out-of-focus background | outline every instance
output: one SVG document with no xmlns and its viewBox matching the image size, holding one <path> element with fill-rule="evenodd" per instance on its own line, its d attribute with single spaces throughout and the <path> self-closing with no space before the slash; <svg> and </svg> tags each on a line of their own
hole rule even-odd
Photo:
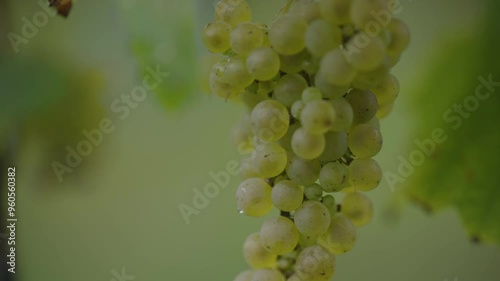
<svg viewBox="0 0 500 281">
<path fill-rule="evenodd" d="M 210 172 L 225 171 L 227 163 L 241 159 L 230 139 L 231 129 L 244 112 L 244 107 L 197 91 L 198 75 L 203 53 L 198 31 L 212 18 L 215 1 L 145 0 L 76 1 L 69 18 L 47 15 L 44 1 L 0 0 L 0 144 L 2 173 L 10 166 L 16 165 L 17 187 L 17 272 L 12 280 L 31 281 L 56 281 L 119 280 L 124 271 L 130 280 L 232 280 L 237 273 L 246 267 L 241 252 L 242 243 L 247 235 L 258 230 L 263 219 L 253 219 L 237 214 L 233 195 L 239 183 L 239 176 L 231 176 L 228 186 L 186 222 L 179 209 L 182 203 L 193 207 L 194 191 L 213 181 Z M 447 174 L 461 182 L 463 177 L 453 165 L 475 165 L 438 157 L 429 159 L 402 183 L 390 185 L 384 180 L 378 189 L 370 193 L 376 208 L 375 221 L 360 230 L 355 250 L 337 259 L 336 280 L 495 281 L 500 275 L 500 249 L 492 243 L 472 243 L 475 234 L 464 220 L 470 212 L 444 205 L 440 211 L 428 213 L 421 206 L 410 203 L 405 194 L 417 185 L 433 187 L 438 178 L 424 173 L 429 166 L 438 174 Z M 491 1 L 441 0 L 400 0 L 403 10 L 398 16 L 408 24 L 412 34 L 412 43 L 393 72 L 400 79 L 401 93 L 392 114 L 381 123 L 385 146 L 377 158 L 385 171 L 397 171 L 401 154 L 405 157 L 415 148 L 414 140 L 429 137 L 433 128 L 450 125 L 439 123 L 444 110 L 463 100 L 464 87 L 475 87 L 478 75 L 500 77 L 489 65 L 499 61 L 496 52 L 485 55 L 478 39 L 488 34 Z M 449 147 L 457 147 L 456 154 L 468 151 L 482 161 L 498 154 L 498 146 L 482 147 L 485 153 L 477 152 L 480 146 L 475 140 L 498 130 L 495 125 L 498 115 L 489 115 L 487 109 L 499 104 L 496 97 L 473 113 L 480 117 L 463 118 L 464 130 L 450 133 Z M 63 177 L 61 182 L 54 171 L 55 162 L 66 165 L 68 151 L 87 139 L 82 132 L 97 129 L 106 117 L 114 130 L 103 135 L 102 140 L 84 157 L 74 167 L 58 168 Z M 126 98 L 157 67 L 168 74 L 142 101 L 127 103 Z M 256 20 L 269 21 L 285 1 L 250 0 Z M 486 210 L 480 224 L 490 229 L 486 237 L 494 235 L 500 221 L 498 207 Z M 488 175 L 476 170 L 472 177 L 487 178 L 481 185 L 498 186 L 498 175 Z M 455 190 L 456 182 L 439 181 L 444 190 Z M 465 129 L 475 128 L 482 123 L 482 130 L 471 136 Z M 2 219 L 6 214 L 5 197 L 2 193 Z M 472 190 L 482 188 L 473 182 L 466 186 Z M 0 246 L 6 247 L 5 236 L 0 236 Z M 416 190 L 410 197 L 424 196 Z M 26 22 L 39 23 L 31 29 Z M 500 202 L 494 196 L 489 203 Z"/>
</svg>

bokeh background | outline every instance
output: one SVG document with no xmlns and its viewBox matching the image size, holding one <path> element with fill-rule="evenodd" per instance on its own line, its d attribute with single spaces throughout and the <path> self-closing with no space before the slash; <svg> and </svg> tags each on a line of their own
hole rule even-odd
<svg viewBox="0 0 500 281">
<path fill-rule="evenodd" d="M 18 262 L 16 276 L 1 275 L 2 280 L 39 281 L 108 281 L 123 269 L 137 281 L 158 280 L 229 280 L 246 267 L 241 252 L 242 243 L 247 235 L 259 229 L 262 219 L 253 219 L 237 214 L 233 196 L 240 179 L 236 176 L 231 177 L 229 185 L 187 224 L 178 209 L 181 203 L 192 205 L 193 189 L 200 189 L 211 180 L 210 172 L 224 171 L 228 162 L 241 159 L 231 141 L 231 130 L 245 110 L 241 104 L 227 103 L 221 99 L 197 91 L 198 73 L 204 55 L 198 32 L 213 16 L 214 1 L 142 0 L 76 1 L 69 18 L 53 17 L 15 53 L 7 35 L 10 31 L 22 35 L 23 17 L 30 19 L 37 12 L 43 10 L 37 1 L 0 0 L 0 122 L 2 169 L 13 165 L 17 166 Z M 393 192 L 386 182 L 370 194 L 376 207 L 375 220 L 360 230 L 357 244 L 352 252 L 338 258 L 335 280 L 496 281 L 500 275 L 500 249 L 489 243 L 473 243 L 456 208 L 447 208 L 431 214 L 406 199 L 403 190 L 415 182 L 422 184 L 417 175 L 411 176 Z M 408 155 L 414 139 L 427 137 L 422 116 L 433 114 L 435 105 L 462 99 L 456 89 L 443 86 L 439 95 L 430 96 L 427 103 L 416 102 L 432 79 L 440 57 L 476 40 L 466 34 L 481 36 L 488 13 L 487 1 L 447 0 L 400 0 L 404 11 L 398 16 L 410 26 L 413 41 L 393 73 L 399 78 L 402 91 L 392 114 L 381 123 L 385 146 L 377 158 L 385 170 L 396 171 L 399 155 Z M 55 160 L 63 164 L 67 145 L 72 147 L 85 138 L 80 131 L 98 128 L 100 119 L 109 117 L 116 127 L 72 173 L 65 174 L 62 182 L 58 181 L 51 166 Z M 170 74 L 158 89 L 137 105 L 123 121 L 110 108 L 114 100 L 141 83 L 145 67 L 159 65 Z M 257 21 L 269 21 L 284 1 L 250 0 Z M 441 67 L 444 76 L 459 82 L 465 76 L 475 79 L 480 73 L 472 71 L 457 78 L 452 70 L 456 65 Z M 5 189 L 2 189 L 2 216 L 5 216 Z M 494 62 L 477 57 L 478 64 L 488 65 Z M 439 164 L 445 172 L 449 163 L 443 160 Z M 500 218 L 491 213 L 493 223 L 500 224 Z M 490 148 L 490 154 L 497 155 L 498 149 Z M 5 247 L 5 239 L 0 239 L 0 246 Z M 469 61 L 475 57 L 464 53 Z"/>
</svg>

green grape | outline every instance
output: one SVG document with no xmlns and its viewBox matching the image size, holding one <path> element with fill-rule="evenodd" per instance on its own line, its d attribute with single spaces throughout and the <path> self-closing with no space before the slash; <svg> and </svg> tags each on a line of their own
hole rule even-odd
<svg viewBox="0 0 500 281">
<path fill-rule="evenodd" d="M 325 54 L 325 56 L 321 59 L 319 72 L 327 82 L 333 85 L 346 85 L 352 82 L 355 77 L 356 72 L 352 66 L 348 62 L 343 50 L 338 48 Z"/>
<path fill-rule="evenodd" d="M 336 132 L 345 131 L 351 127 L 353 120 L 353 111 L 351 105 L 343 98 L 339 98 L 335 99 L 332 99 L 330 102 L 335 112 L 335 120 L 332 125 L 332 131 Z"/>
<path fill-rule="evenodd" d="M 285 277 L 283 276 L 281 272 L 275 269 L 259 269 L 261 270 L 256 270 L 253 275 L 251 281 L 285 281 Z"/>
<path fill-rule="evenodd" d="M 320 134 L 313 134 L 308 132 L 302 127 L 295 131 L 292 137 L 291 144 L 293 152 L 298 156 L 304 159 L 309 160 L 319 157 L 322 153 L 325 148 L 325 139 L 324 135 Z M 304 111 L 307 107 L 307 104 L 302 113 L 302 120 L 304 115 Z"/>
<path fill-rule="evenodd" d="M 348 180 L 348 170 L 346 166 L 340 163 L 336 162 L 330 162 L 322 167 L 321 172 L 320 170 L 319 180 L 322 187 L 326 192 L 338 192 L 342 190 L 347 184 Z"/>
<path fill-rule="evenodd" d="M 296 262 L 296 274 L 301 279 L 296 280 L 319 281 L 327 281 L 331 280 L 335 272 L 336 266 L 335 257 L 331 254 L 324 248 L 318 245 L 314 245 L 316 246 L 311 246 L 304 249 L 302 251 L 298 256 Z"/>
<path fill-rule="evenodd" d="M 261 140 L 265 142 L 271 142 L 276 141 L 283 137 L 287 131 L 289 126 L 289 113 L 285 106 L 278 102 L 273 100 L 264 100 L 255 106 L 251 114 L 252 127 L 255 135 Z"/>
<path fill-rule="evenodd" d="M 303 234 L 299 232 L 299 245 L 303 248 L 304 248 L 316 245 L 317 243 L 317 237 L 315 236 L 308 236 Z"/>
<path fill-rule="evenodd" d="M 350 104 L 353 110 L 354 116 L 353 120 L 353 124 L 365 123 L 375 116 L 378 108 L 378 102 L 376 96 L 372 92 L 353 89 L 345 97 L 346 101 Z"/>
<path fill-rule="evenodd" d="M 300 100 L 302 93 L 307 86 L 307 82 L 301 75 L 297 74 L 286 74 L 279 79 L 276 84 L 273 95 L 273 98 L 288 107 L 291 107 L 296 100 Z"/>
<path fill-rule="evenodd" d="M 314 201 L 318 201 L 321 199 L 323 192 L 323 188 L 318 184 L 314 184 L 304 188 L 304 194 L 306 199 Z"/>
<path fill-rule="evenodd" d="M 272 268 L 276 266 L 277 255 L 269 252 L 262 246 L 260 237 L 260 233 L 256 232 L 248 236 L 243 245 L 243 253 L 245 261 L 254 269 L 267 268 Z"/>
<path fill-rule="evenodd" d="M 246 270 L 237 275 L 233 281 L 251 281 L 253 276 L 254 271 L 250 270 Z"/>
<path fill-rule="evenodd" d="M 230 48 L 229 39 L 230 34 L 231 30 L 231 26 L 223 21 L 216 21 L 207 24 L 204 28 L 202 35 L 202 39 L 205 45 L 208 50 L 214 53 L 222 53 L 226 51 Z"/>
<path fill-rule="evenodd" d="M 256 217 L 260 217 L 265 215 L 271 211 L 273 207 L 272 203 L 271 194 L 271 187 L 264 179 L 260 178 L 250 178 L 243 181 L 238 188 L 236 195 L 238 209 L 240 213 L 243 213 L 249 216 Z"/>
<path fill-rule="evenodd" d="M 368 122 L 362 124 L 368 124 L 372 126 L 378 130 L 380 131 L 380 123 L 378 118 L 377 117 L 373 117 L 373 118 L 368 121 Z"/>
<path fill-rule="evenodd" d="M 271 79 L 273 80 L 263 81 L 258 81 L 257 93 L 259 94 L 266 95 L 269 99 L 271 95 L 271 94 L 274 90 L 276 82 L 276 78 Z"/>
<path fill-rule="evenodd" d="M 302 67 L 305 72 L 310 75 L 313 75 L 317 73 L 318 72 L 321 60 L 321 58 L 316 57 L 312 56 L 309 52 L 306 51 L 307 55 L 303 63 L 303 65 Z"/>
<path fill-rule="evenodd" d="M 329 51 L 339 47 L 342 42 L 342 36 L 340 28 L 330 23 L 323 19 L 317 19 L 308 26 L 305 36 L 305 43 L 306 47 L 312 55 L 317 57 L 321 57 Z"/>
<path fill-rule="evenodd" d="M 294 217 L 295 224 L 300 232 L 307 236 L 316 236 L 321 235 L 326 232 L 330 224 L 331 218 L 330 213 L 326 207 L 320 202 L 316 201 L 306 201 L 302 203 L 300 208 L 296 210 Z"/>
<path fill-rule="evenodd" d="M 316 159 L 312 160 L 305 160 L 299 157 L 294 156 L 289 159 L 289 163 L 286 169 L 286 172 L 289 178 L 294 182 L 299 185 L 304 185 L 304 186 L 313 184 L 318 178 L 320 173 L 321 167 L 320 161 Z"/>
<path fill-rule="evenodd" d="M 350 12 L 350 16 L 356 28 L 367 32 L 371 32 L 371 35 L 374 36 L 380 32 L 380 25 L 384 26 L 384 23 L 380 23 L 376 15 L 382 11 L 387 11 L 387 7 L 386 0 L 352 0 Z M 372 32 L 373 27 L 378 28 L 378 31 Z"/>
<path fill-rule="evenodd" d="M 329 132 L 325 134 L 325 148 L 322 154 L 318 158 L 321 162 L 323 164 L 337 160 L 343 156 L 347 152 L 348 148 L 348 139 L 347 132 L 344 131 L 340 132 Z"/>
<path fill-rule="evenodd" d="M 325 234 L 318 238 L 318 242 L 327 249 L 336 255 L 340 255 L 345 253 L 351 250 L 355 244 L 356 238 L 356 230 L 355 226 L 344 214 L 338 213 L 332 218 L 331 223 L 328 229 Z"/>
<path fill-rule="evenodd" d="M 377 113 L 376 112 L 376 117 L 380 119 L 387 117 L 391 112 L 393 108 L 394 102 L 392 102 L 387 104 L 386 104 L 379 107 Z"/>
<path fill-rule="evenodd" d="M 319 19 L 321 16 L 319 3 L 314 0 L 299 0 L 294 2 L 289 11 L 290 14 L 298 17 L 302 19 L 308 23 L 310 23 L 317 19 Z"/>
<path fill-rule="evenodd" d="M 388 46 L 387 51 L 390 55 L 398 56 L 408 47 L 410 40 L 410 33 L 408 28 L 406 24 L 402 21 L 394 17 L 387 27 L 390 34 L 390 42 Z"/>
<path fill-rule="evenodd" d="M 272 47 L 279 53 L 283 55 L 293 55 L 298 53 L 302 51 L 305 47 L 305 35 L 307 27 L 307 22 L 299 17 L 295 17 L 291 15 L 282 15 L 276 18 L 269 29 L 269 37 Z"/>
<path fill-rule="evenodd" d="M 280 55 L 281 67 L 281 71 L 282 71 L 289 74 L 293 74 L 298 73 L 303 70 L 303 67 L 305 63 L 305 61 L 307 57 L 307 53 L 308 52 L 304 51 L 297 54 L 288 56 L 282 55 Z"/>
<path fill-rule="evenodd" d="M 322 93 L 324 98 L 333 99 L 339 98 L 345 95 L 348 91 L 350 87 L 350 85 L 349 84 L 343 85 L 335 85 L 328 83 L 321 73 L 317 73 L 315 77 L 315 85 Z"/>
<path fill-rule="evenodd" d="M 399 83 L 396 77 L 392 75 L 388 75 L 382 82 L 375 87 L 374 86 L 371 90 L 375 95 L 377 98 L 379 105 L 382 106 L 391 103 L 395 100 L 399 93 L 400 89 Z"/>
<path fill-rule="evenodd" d="M 383 41 L 380 37 L 370 37 L 363 33 L 359 33 L 353 36 L 346 45 L 344 52 L 346 56 L 347 60 L 353 68 L 359 71 L 369 71 L 375 69 L 381 65 L 385 57 L 386 53 L 386 49 L 385 45 Z"/>
<path fill-rule="evenodd" d="M 391 66 L 391 62 L 389 57 L 385 55 L 383 62 L 378 67 L 373 70 L 369 71 L 359 71 L 356 76 L 352 83 L 353 87 L 357 89 L 364 90 L 368 90 L 376 86 L 384 80 L 389 74 Z"/>
<path fill-rule="evenodd" d="M 301 188 L 296 184 L 292 181 L 288 180 L 283 180 L 276 183 L 273 188 L 271 193 L 273 203 L 276 208 L 282 211 L 290 212 L 295 210 L 299 208 L 303 200 L 304 194 Z"/>
<path fill-rule="evenodd" d="M 251 84 L 254 80 L 252 76 L 248 72 L 246 68 L 245 61 L 242 59 L 236 57 L 230 59 L 224 64 L 224 68 L 223 79 L 232 86 L 238 88 L 245 88 Z"/>
<path fill-rule="evenodd" d="M 337 212 L 337 207 L 335 198 L 331 195 L 327 195 L 323 197 L 322 202 L 329 211 L 332 218 Z"/>
<path fill-rule="evenodd" d="M 353 224 L 359 227 L 368 224 L 371 220 L 373 216 L 373 204 L 371 200 L 367 196 L 362 193 L 358 192 L 353 192 L 347 194 L 342 202 L 342 207 L 341 212 L 353 222 Z"/>
<path fill-rule="evenodd" d="M 240 55 L 245 56 L 249 54 L 253 50 L 258 47 L 262 46 L 264 39 L 264 35 L 262 31 L 256 24 L 248 22 L 242 22 L 233 29 L 230 34 L 230 45 L 232 50 L 236 53 Z"/>
<path fill-rule="evenodd" d="M 318 100 L 322 100 L 322 94 L 320 90 L 318 88 L 314 87 L 307 87 L 302 93 L 302 101 L 305 103 L 309 103 L 307 102 Z"/>
<path fill-rule="evenodd" d="M 258 172 L 257 173 L 253 167 L 252 160 L 252 158 L 251 157 L 247 157 L 242 159 L 240 167 L 240 176 L 242 180 L 245 180 L 251 178 L 257 178 L 262 177 Z"/>
<path fill-rule="evenodd" d="M 321 14 L 323 18 L 334 24 L 339 25 L 345 25 L 351 22 L 350 16 L 350 12 L 351 0 L 320 0 L 319 2 Z"/>
<path fill-rule="evenodd" d="M 299 278 L 297 274 L 292 274 L 291 276 L 286 279 L 286 281 L 303 281 L 303 280 Z"/>
<path fill-rule="evenodd" d="M 236 126 L 233 127 L 232 133 L 233 145 L 239 148 L 241 144 L 242 145 L 247 145 L 252 135 L 251 126 L 251 122 L 250 117 L 248 113 L 246 113 L 241 119 Z"/>
<path fill-rule="evenodd" d="M 278 143 L 284 148 L 289 151 L 291 151 L 292 150 L 291 141 L 293 135 L 297 129 L 301 127 L 301 126 L 299 122 L 293 123 L 295 124 L 290 125 L 286 133 L 282 138 L 278 140 Z"/>
<path fill-rule="evenodd" d="M 272 142 L 263 145 L 257 146 L 252 155 L 252 161 L 254 169 L 261 175 L 266 178 L 269 178 L 277 176 L 283 172 L 287 164 L 287 155 L 285 149 L 280 146 L 279 144 Z"/>
<path fill-rule="evenodd" d="M 212 70 L 210 74 L 209 81 L 210 88 L 212 93 L 218 96 L 226 99 L 231 100 L 241 95 L 245 91 L 242 89 L 233 87 L 228 83 L 221 79 L 222 78 L 218 74 L 218 70 L 221 66 L 221 64 L 216 64 Z"/>
<path fill-rule="evenodd" d="M 251 8 L 249 4 L 248 4 L 246 0 L 220 0 L 217 4 L 215 8 L 215 19 L 222 20 L 234 27 L 239 23 L 244 22 L 248 22 L 251 20 L 252 14 Z"/>
<path fill-rule="evenodd" d="M 297 100 L 292 104 L 291 111 L 291 115 L 296 119 L 300 120 L 300 116 L 302 111 L 305 106 L 305 103 L 301 100 Z"/>
<path fill-rule="evenodd" d="M 314 100 L 316 101 L 311 101 L 306 104 L 301 113 L 300 119 L 303 126 L 304 130 L 310 133 L 317 134 L 323 134 L 330 130 L 335 120 L 335 112 L 333 107 L 331 103 L 327 101 L 323 100 Z M 320 152 L 315 158 L 321 154 L 322 150 Z"/>
<path fill-rule="evenodd" d="M 351 24 L 345 24 L 347 25 L 343 25 L 341 29 L 344 40 L 350 38 L 356 34 L 358 32 L 355 27 Z M 346 1 L 350 1 L 352 0 L 348 0 Z"/>
<path fill-rule="evenodd" d="M 382 173 L 381 169 L 379 165 L 375 160 L 371 159 L 354 159 L 350 164 L 348 168 L 349 180 L 350 185 L 352 185 L 355 190 L 362 191 L 370 191 L 376 188 L 379 184 L 382 178 Z"/>
<path fill-rule="evenodd" d="M 246 62 L 248 72 L 257 80 L 265 81 L 273 79 L 278 73 L 280 68 L 280 59 L 277 53 L 271 49 L 267 47 L 260 47 L 253 50 L 248 56 Z"/>
<path fill-rule="evenodd" d="M 293 251 L 297 245 L 299 240 L 299 233 L 294 223 L 291 219 L 282 216 L 278 216 L 280 217 L 271 218 L 265 221 L 262 226 L 260 232 L 260 238 L 262 246 L 270 252 L 279 255 L 287 254 Z"/>
<path fill-rule="evenodd" d="M 252 91 L 251 91 L 247 89 L 241 94 L 241 99 L 243 103 L 248 109 L 252 110 L 256 105 L 262 101 L 269 99 L 269 97 L 265 94 L 260 93 Z"/>
<path fill-rule="evenodd" d="M 352 153 L 357 157 L 363 159 L 369 158 L 373 157 L 379 153 L 382 147 L 383 141 L 382 135 L 379 130 L 375 127 L 369 124 L 360 124 L 353 127 L 349 132 L 348 136 L 349 148 Z"/>
</svg>

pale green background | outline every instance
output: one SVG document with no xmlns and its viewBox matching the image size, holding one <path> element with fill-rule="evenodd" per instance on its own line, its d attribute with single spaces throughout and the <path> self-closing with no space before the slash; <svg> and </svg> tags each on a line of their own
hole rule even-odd
<svg viewBox="0 0 500 281">
<path fill-rule="evenodd" d="M 253 219 L 237 214 L 233 195 L 240 179 L 232 176 L 230 185 L 197 216 L 193 216 L 190 226 L 185 224 L 178 209 L 180 203 L 191 203 L 194 188 L 201 188 L 210 181 L 209 172 L 224 170 L 227 162 L 240 159 L 230 140 L 230 130 L 244 111 L 241 106 L 223 102 L 220 98 L 200 96 L 178 112 L 166 112 L 151 95 L 125 121 L 116 121 L 117 128 L 90 157 L 99 159 L 89 172 L 48 189 L 33 174 L 38 147 L 36 143 L 24 148 L 18 168 L 19 240 L 18 281 L 108 281 L 113 277 L 110 271 L 124 267 L 137 281 L 176 280 L 231 280 L 237 272 L 246 268 L 241 253 L 242 242 L 247 235 L 257 230 L 263 219 Z M 457 279 L 461 281 L 496 281 L 500 275 L 500 252 L 497 247 L 470 244 L 454 211 L 449 210 L 430 217 L 412 205 L 404 205 L 397 216 L 389 218 L 385 214 L 395 196 L 384 182 L 376 191 L 369 193 L 377 208 L 374 222 L 360 230 L 357 245 L 352 252 L 339 257 L 335 280 L 373 280 L 440 281 Z M 472 28 L 482 12 L 475 1 L 451 1 L 414 0 L 402 2 L 404 9 L 400 17 L 406 21 L 412 31 L 412 44 L 394 71 L 402 86 L 400 98 L 392 115 L 381 123 L 386 145 L 378 157 L 384 169 L 393 171 L 397 165 L 397 156 L 412 146 L 412 126 L 415 117 L 411 114 L 408 94 L 431 63 L 429 54 L 445 39 L 458 32 Z M 78 1 L 72 20 L 72 32 L 63 43 L 68 52 L 76 55 L 83 65 L 95 65 L 104 72 L 110 83 L 102 104 L 107 108 L 113 99 L 137 84 L 135 66 L 126 44 L 127 30 L 114 1 Z M 42 37 L 50 33 L 68 31 L 58 18 L 45 27 L 27 48 L 37 48 L 46 44 Z M 198 28 L 211 17 L 211 1 L 197 2 L 192 14 Z M 253 0 L 259 19 L 270 18 L 282 1 L 263 1 Z M 18 16 L 36 10 L 34 6 L 18 10 Z M 184 2 L 164 0 L 174 7 Z M 193 44 L 199 44 L 198 35 L 193 34 Z M 176 25 L 162 26 L 167 31 Z"/>
</svg>

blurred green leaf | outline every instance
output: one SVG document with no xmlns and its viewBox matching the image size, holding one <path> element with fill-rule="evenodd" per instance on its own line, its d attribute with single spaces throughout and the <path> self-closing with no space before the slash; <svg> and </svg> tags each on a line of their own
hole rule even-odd
<svg viewBox="0 0 500 281">
<path fill-rule="evenodd" d="M 450 41 L 433 56 L 432 67 L 423 83 L 415 88 L 415 104 L 417 119 L 419 123 L 416 136 L 430 136 L 434 128 L 441 128 L 446 132 L 447 140 L 438 146 L 433 154 L 425 160 L 425 164 L 417 168 L 408 185 L 407 194 L 415 201 L 429 209 L 435 210 L 447 207 L 454 207 L 461 217 L 465 227 L 473 240 L 479 240 L 483 242 L 500 244 L 500 187 L 500 174 L 497 170 L 498 164 L 498 146 L 500 142 L 500 131 L 497 123 L 500 118 L 498 107 L 500 103 L 500 87 L 496 86 L 488 99 L 479 102 L 477 110 L 464 110 L 467 114 L 462 115 L 455 113 L 454 104 L 464 104 L 464 99 L 472 100 L 477 88 L 481 83 L 479 77 L 486 79 L 491 75 L 493 81 L 500 82 L 500 57 L 495 55 L 500 48 L 500 39 L 498 32 L 500 25 L 495 14 L 500 8 L 500 3 L 494 0 L 489 0 L 483 8 L 487 11 L 488 15 L 473 33 L 460 35 Z M 449 110 L 454 111 L 449 116 L 460 118 L 462 122 L 446 120 L 443 116 Z M 481 91 L 486 91 L 484 87 Z"/>
</svg>

